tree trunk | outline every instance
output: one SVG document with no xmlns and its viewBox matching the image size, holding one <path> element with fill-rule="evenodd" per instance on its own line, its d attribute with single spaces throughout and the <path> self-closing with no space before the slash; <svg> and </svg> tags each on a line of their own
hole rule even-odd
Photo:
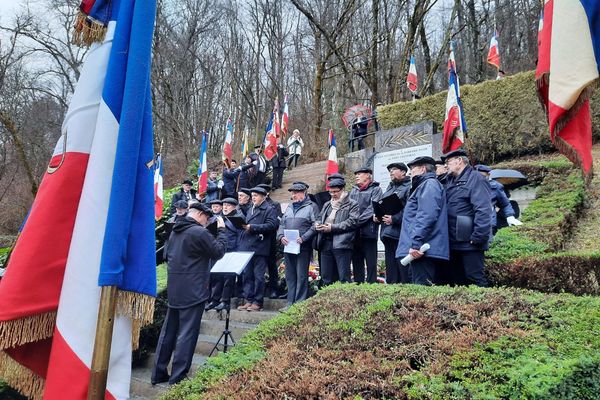
<svg viewBox="0 0 600 400">
<path fill-rule="evenodd" d="M 34 176 L 32 167 L 29 163 L 27 159 L 22 141 L 20 139 L 19 133 L 13 120 L 6 112 L 0 111 L 0 123 L 2 123 L 10 134 L 13 141 L 17 150 L 18 155 L 25 168 L 28 179 L 30 184 L 31 192 L 34 198 L 37 194 L 38 186 L 37 182 Z"/>
</svg>

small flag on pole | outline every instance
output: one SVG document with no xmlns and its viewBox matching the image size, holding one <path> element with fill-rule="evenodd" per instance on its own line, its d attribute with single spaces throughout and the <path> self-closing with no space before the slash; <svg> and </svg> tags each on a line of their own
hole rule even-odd
<svg viewBox="0 0 600 400">
<path fill-rule="evenodd" d="M 495 67 L 499 70 L 500 70 L 500 57 L 499 46 L 497 38 L 497 32 L 494 32 L 494 34 L 491 39 L 488 53 L 487 58 L 487 62 Z"/>
<path fill-rule="evenodd" d="M 289 117 L 288 103 L 288 99 L 287 95 L 285 95 L 282 115 L 281 122 L 281 133 L 280 142 L 285 142 L 288 133 L 289 125 L 289 121 L 288 123 Z"/>
<path fill-rule="evenodd" d="M 336 142 L 333 129 L 330 129 L 328 135 L 329 154 L 327 162 L 327 166 L 326 175 L 329 176 L 335 173 L 339 172 L 337 157 Z"/>
<path fill-rule="evenodd" d="M 155 219 L 158 220 L 161 218 L 163 211 L 163 174 L 162 157 L 160 153 L 156 156 L 154 175 L 154 187 L 155 209 Z"/>
<path fill-rule="evenodd" d="M 224 142 L 222 159 L 223 163 L 228 167 L 226 168 L 231 168 L 232 151 L 233 129 L 233 124 L 230 116 L 227 121 L 226 128 L 225 140 Z"/>
<path fill-rule="evenodd" d="M 414 56 L 411 55 L 410 60 L 410 64 L 408 73 L 407 78 L 407 85 L 410 91 L 414 94 L 416 94 L 418 87 L 418 79 Z"/>
<path fill-rule="evenodd" d="M 449 86 L 447 97 L 445 117 L 443 131 L 442 152 L 446 153 L 459 148 L 465 143 L 465 135 L 467 130 L 460 95 L 460 90 L 459 81 L 456 70 L 456 63 L 454 57 L 453 46 L 451 42 L 450 47 L 450 52 L 448 64 Z"/>
<path fill-rule="evenodd" d="M 207 156 L 207 146 L 208 132 L 204 131 L 201 132 L 202 138 L 199 156 L 198 181 L 198 194 L 205 194 L 207 190 L 208 179 Z"/>
<path fill-rule="evenodd" d="M 243 160 L 247 156 L 249 152 L 249 147 L 248 138 L 249 134 L 247 126 L 244 130 L 244 132 L 243 139 L 241 149 L 241 159 Z"/>
</svg>

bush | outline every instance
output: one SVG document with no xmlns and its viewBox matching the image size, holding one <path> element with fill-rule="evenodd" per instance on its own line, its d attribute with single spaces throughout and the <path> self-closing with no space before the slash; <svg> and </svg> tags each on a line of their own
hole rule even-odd
<svg viewBox="0 0 600 400">
<path fill-rule="evenodd" d="M 468 131 L 466 146 L 472 153 L 475 159 L 487 164 L 526 154 L 536 154 L 555 150 L 549 139 L 548 125 L 537 96 L 534 79 L 534 71 L 514 75 L 501 80 L 484 82 L 476 85 L 461 85 L 461 94 Z M 378 107 L 378 118 L 384 130 L 417 123 L 427 120 L 434 120 L 442 132 L 447 92 L 441 92 L 434 95 L 425 97 L 415 102 L 404 102 Z M 591 98 L 592 120 L 594 139 L 600 139 L 600 92 L 597 91 Z"/>
<path fill-rule="evenodd" d="M 429 399 L 434 398 L 465 399 L 529 398 L 534 399 L 594 399 L 600 396 L 598 381 L 600 357 L 600 297 L 578 297 L 568 294 L 550 295 L 516 289 L 499 289 L 432 287 L 408 285 L 359 285 L 337 284 L 320 291 L 318 295 L 291 308 L 289 312 L 261 324 L 257 330 L 248 334 L 232 351 L 207 360 L 209 365 L 192 379 L 181 383 L 165 394 L 164 399 L 263 398 L 369 398 Z"/>
</svg>

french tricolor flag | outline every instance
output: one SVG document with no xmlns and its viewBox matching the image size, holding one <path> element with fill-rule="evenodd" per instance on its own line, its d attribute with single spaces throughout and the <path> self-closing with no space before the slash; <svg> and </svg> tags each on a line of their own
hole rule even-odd
<svg viewBox="0 0 600 400">
<path fill-rule="evenodd" d="M 497 32 L 495 32 L 490 41 L 489 52 L 488 50 L 487 61 L 488 63 L 494 66 L 498 69 L 500 69 L 500 59 L 499 46 L 497 38 Z"/>
<path fill-rule="evenodd" d="M 414 94 L 417 92 L 418 86 L 418 79 L 414 56 L 411 55 L 410 60 L 410 64 L 408 73 L 407 78 L 407 85 L 410 91 Z"/>
<path fill-rule="evenodd" d="M 62 127 L 62 136 L 57 144 L 27 221 L 19 238 L 0 286 L 0 377 L 27 396 L 38 399 L 81 399 L 87 398 L 101 286 L 117 286 L 119 290 L 106 389 L 106 399 L 125 399 L 129 397 L 132 347 L 136 346 L 140 327 L 152 321 L 156 288 L 155 247 L 154 239 L 153 146 L 150 76 L 151 49 L 156 3 L 151 0 L 113 0 L 108 8 L 106 1 L 96 0 L 90 10 L 108 11 L 106 36 L 101 43 L 91 45 Z"/>
<path fill-rule="evenodd" d="M 280 126 L 281 134 L 281 139 L 280 137 L 281 142 L 284 142 L 287 136 L 289 127 L 289 118 L 288 99 L 287 95 L 285 95 L 283 108 L 281 120 L 281 128 Z"/>
<path fill-rule="evenodd" d="M 162 158 L 161 154 L 157 154 L 155 163 L 154 168 L 154 187 L 155 209 L 155 219 L 158 220 L 162 217 L 164 201 L 163 203 L 163 171 Z"/>
<path fill-rule="evenodd" d="M 233 128 L 233 124 L 230 116 L 227 121 L 225 139 L 224 143 L 222 159 L 223 163 L 228 167 L 226 168 L 231 168 L 232 152 Z"/>
<path fill-rule="evenodd" d="M 450 54 L 448 63 L 449 69 L 449 87 L 447 96 L 446 109 L 443 130 L 442 152 L 446 153 L 459 148 L 463 145 L 465 141 L 466 125 L 460 97 L 460 89 L 458 77 L 456 71 L 456 66 L 452 43 L 450 49 Z"/>
<path fill-rule="evenodd" d="M 600 75 L 600 24 L 597 19 L 600 14 L 600 3 L 596 1 L 566 1 L 546 0 L 539 26 L 538 37 L 538 62 L 536 70 L 536 81 L 539 97 L 548 117 L 551 139 L 555 146 L 574 163 L 582 168 L 587 177 L 592 176 L 592 130 L 589 99 L 592 94 L 594 85 L 598 84 Z"/>
<path fill-rule="evenodd" d="M 329 176 L 335 173 L 339 172 L 337 157 L 336 142 L 334 133 L 333 129 L 330 129 L 328 135 L 329 154 L 327 162 L 327 166 L 326 175 Z"/>
<path fill-rule="evenodd" d="M 275 101 L 274 108 L 272 113 L 271 118 L 268 124 L 264 142 L 264 155 L 267 160 L 271 160 L 277 153 L 277 142 L 280 135 L 279 107 L 277 98 Z"/>
<path fill-rule="evenodd" d="M 208 178 L 207 155 L 207 148 L 208 132 L 202 131 L 202 139 L 199 156 L 198 181 L 198 193 L 201 194 L 206 193 L 207 189 Z"/>
</svg>

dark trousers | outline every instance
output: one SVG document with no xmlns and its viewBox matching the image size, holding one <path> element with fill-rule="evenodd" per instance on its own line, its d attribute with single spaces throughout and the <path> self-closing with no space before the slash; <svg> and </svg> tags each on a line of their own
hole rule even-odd
<svg viewBox="0 0 600 400">
<path fill-rule="evenodd" d="M 328 285 L 335 282 L 338 278 L 340 282 L 347 283 L 351 282 L 351 272 L 350 267 L 352 250 L 346 249 L 334 249 L 331 240 L 324 240 L 321 248 L 320 255 L 321 264 L 320 265 L 320 271 L 323 285 Z"/>
<path fill-rule="evenodd" d="M 267 296 L 271 297 L 276 296 L 279 286 L 279 276 L 277 262 L 277 247 L 276 234 L 271 234 L 270 254 L 267 260 L 267 270 L 269 278 L 267 289 L 268 291 Z"/>
<path fill-rule="evenodd" d="M 168 308 L 162 327 L 156 350 L 156 357 L 151 379 L 152 382 L 160 382 L 168 380 L 170 384 L 174 384 L 185 378 L 190 369 L 199 333 L 201 321 L 205 303 L 203 302 L 194 306 L 182 309 Z M 167 367 L 173 354 L 173 359 L 170 379 L 168 374 Z"/>
<path fill-rule="evenodd" d="M 236 276 L 228 274 L 211 274 L 210 278 L 211 290 L 211 302 L 223 302 L 229 304 L 233 293 L 235 282 Z"/>
<path fill-rule="evenodd" d="M 461 285 L 476 285 L 482 287 L 487 287 L 488 283 L 484 271 L 484 251 L 463 251 L 451 250 L 450 253 L 449 268 L 453 276 L 454 283 Z"/>
<path fill-rule="evenodd" d="M 243 277 L 244 297 L 247 302 L 254 303 L 262 306 L 263 302 L 265 286 L 265 274 L 267 267 L 267 256 L 254 255 L 243 272 Z"/>
<path fill-rule="evenodd" d="M 291 154 L 288 159 L 288 169 L 292 167 L 292 165 L 293 163 L 293 167 L 297 167 L 299 158 L 300 158 L 300 154 Z"/>
<path fill-rule="evenodd" d="M 271 185 L 273 189 L 280 188 L 282 187 L 282 183 L 283 175 L 285 168 L 286 167 L 274 167 L 273 170 L 272 180 L 272 184 Z"/>
<path fill-rule="evenodd" d="M 387 284 L 400 283 L 411 283 L 410 268 L 407 266 L 405 267 L 401 265 L 400 261 L 395 256 L 396 251 L 398 244 L 398 239 L 394 239 L 383 236 L 382 241 L 385 247 L 386 282 Z"/>
<path fill-rule="evenodd" d="M 291 305 L 297 302 L 304 300 L 308 297 L 308 272 L 312 248 L 301 249 L 300 254 L 291 254 L 285 253 L 285 277 L 288 291 L 287 296 L 287 304 Z"/>
<path fill-rule="evenodd" d="M 434 259 L 424 256 L 414 260 L 410 263 L 412 276 L 412 283 L 414 284 L 425 285 L 429 286 L 433 284 L 435 279 L 436 264 Z"/>
<path fill-rule="evenodd" d="M 367 273 L 366 280 L 369 283 L 377 283 L 377 239 L 373 238 L 364 238 L 360 237 L 353 243 L 355 244 L 352 256 L 352 265 L 354 277 L 354 282 L 358 282 L 360 283 L 365 282 L 365 260 L 366 262 Z"/>
</svg>

